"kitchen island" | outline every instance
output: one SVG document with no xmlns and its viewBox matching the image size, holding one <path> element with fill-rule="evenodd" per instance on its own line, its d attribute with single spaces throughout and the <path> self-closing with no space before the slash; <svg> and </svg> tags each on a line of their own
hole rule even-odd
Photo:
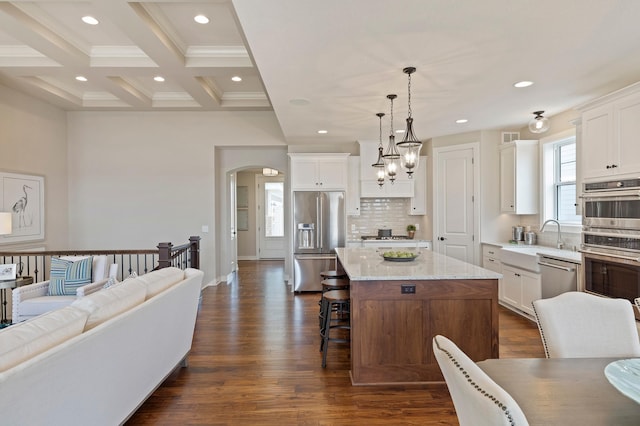
<svg viewBox="0 0 640 426">
<path fill-rule="evenodd" d="M 370 385 L 442 382 L 443 378 L 431 348 L 432 336 L 439 334 L 448 337 L 475 361 L 499 357 L 498 320 L 498 273 L 427 250 L 419 250 L 420 255 L 414 260 L 406 262 L 385 261 L 377 249 L 371 248 L 337 248 L 339 266 L 348 274 L 351 284 L 351 377 L 353 385 Z"/>
</svg>

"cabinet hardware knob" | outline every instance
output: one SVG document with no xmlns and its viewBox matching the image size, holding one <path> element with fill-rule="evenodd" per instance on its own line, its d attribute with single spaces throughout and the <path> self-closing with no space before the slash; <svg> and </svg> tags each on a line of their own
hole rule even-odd
<svg viewBox="0 0 640 426">
<path fill-rule="evenodd" d="M 442 237 L 437 238 L 441 241 L 443 241 L 447 239 L 443 237 Z"/>
</svg>

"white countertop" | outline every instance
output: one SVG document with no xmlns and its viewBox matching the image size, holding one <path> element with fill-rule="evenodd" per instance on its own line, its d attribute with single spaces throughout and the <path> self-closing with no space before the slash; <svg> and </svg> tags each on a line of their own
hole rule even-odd
<svg viewBox="0 0 640 426">
<path fill-rule="evenodd" d="M 580 252 L 570 250 L 558 249 L 553 247 L 534 245 L 526 245 L 506 243 L 485 242 L 484 244 L 487 244 L 500 247 L 504 250 L 515 251 L 525 254 L 538 255 L 542 255 L 578 264 L 582 264 L 582 257 Z"/>
<path fill-rule="evenodd" d="M 415 249 L 411 251 L 417 251 L 421 254 L 414 260 L 409 262 L 401 262 L 385 261 L 376 248 L 337 248 L 336 251 L 342 265 L 351 280 L 359 281 L 374 280 L 430 280 L 453 279 L 497 279 L 502 278 L 501 274 L 425 249 Z"/>
</svg>

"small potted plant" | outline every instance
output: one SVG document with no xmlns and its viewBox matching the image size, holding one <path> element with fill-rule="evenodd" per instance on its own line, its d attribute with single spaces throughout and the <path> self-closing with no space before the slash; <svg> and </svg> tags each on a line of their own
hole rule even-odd
<svg viewBox="0 0 640 426">
<path fill-rule="evenodd" d="M 407 234 L 407 235 L 409 239 L 413 239 L 415 235 L 416 227 L 414 224 L 410 224 L 406 226 Z"/>
</svg>

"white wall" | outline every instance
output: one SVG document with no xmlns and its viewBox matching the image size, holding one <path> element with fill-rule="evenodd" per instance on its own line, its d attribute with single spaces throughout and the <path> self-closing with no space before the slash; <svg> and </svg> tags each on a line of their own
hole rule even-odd
<svg viewBox="0 0 640 426">
<path fill-rule="evenodd" d="M 67 200 L 68 199 L 67 174 L 66 115 L 64 111 L 0 85 L 0 167 L 1 171 L 44 176 L 45 198 L 45 241 L 11 244 L 2 244 L 0 250 L 7 250 L 33 247 L 45 247 L 52 250 L 63 250 L 68 248 Z M 10 211 L 11 206 L 0 206 L 0 211 Z"/>
<path fill-rule="evenodd" d="M 68 112 L 69 181 L 69 244 L 75 248 L 152 248 L 162 241 L 168 241 L 178 244 L 184 243 L 190 235 L 201 235 L 201 268 L 205 273 L 205 284 L 227 273 L 218 269 L 221 252 L 225 250 L 224 239 L 218 237 L 224 218 L 217 206 L 225 189 L 224 185 L 226 166 L 225 158 L 217 162 L 216 146 L 232 145 L 245 148 L 237 148 L 240 157 L 253 157 L 256 165 L 262 165 L 259 145 L 285 145 L 274 112 Z M 202 225 L 209 225 L 209 233 L 201 233 Z"/>
</svg>

